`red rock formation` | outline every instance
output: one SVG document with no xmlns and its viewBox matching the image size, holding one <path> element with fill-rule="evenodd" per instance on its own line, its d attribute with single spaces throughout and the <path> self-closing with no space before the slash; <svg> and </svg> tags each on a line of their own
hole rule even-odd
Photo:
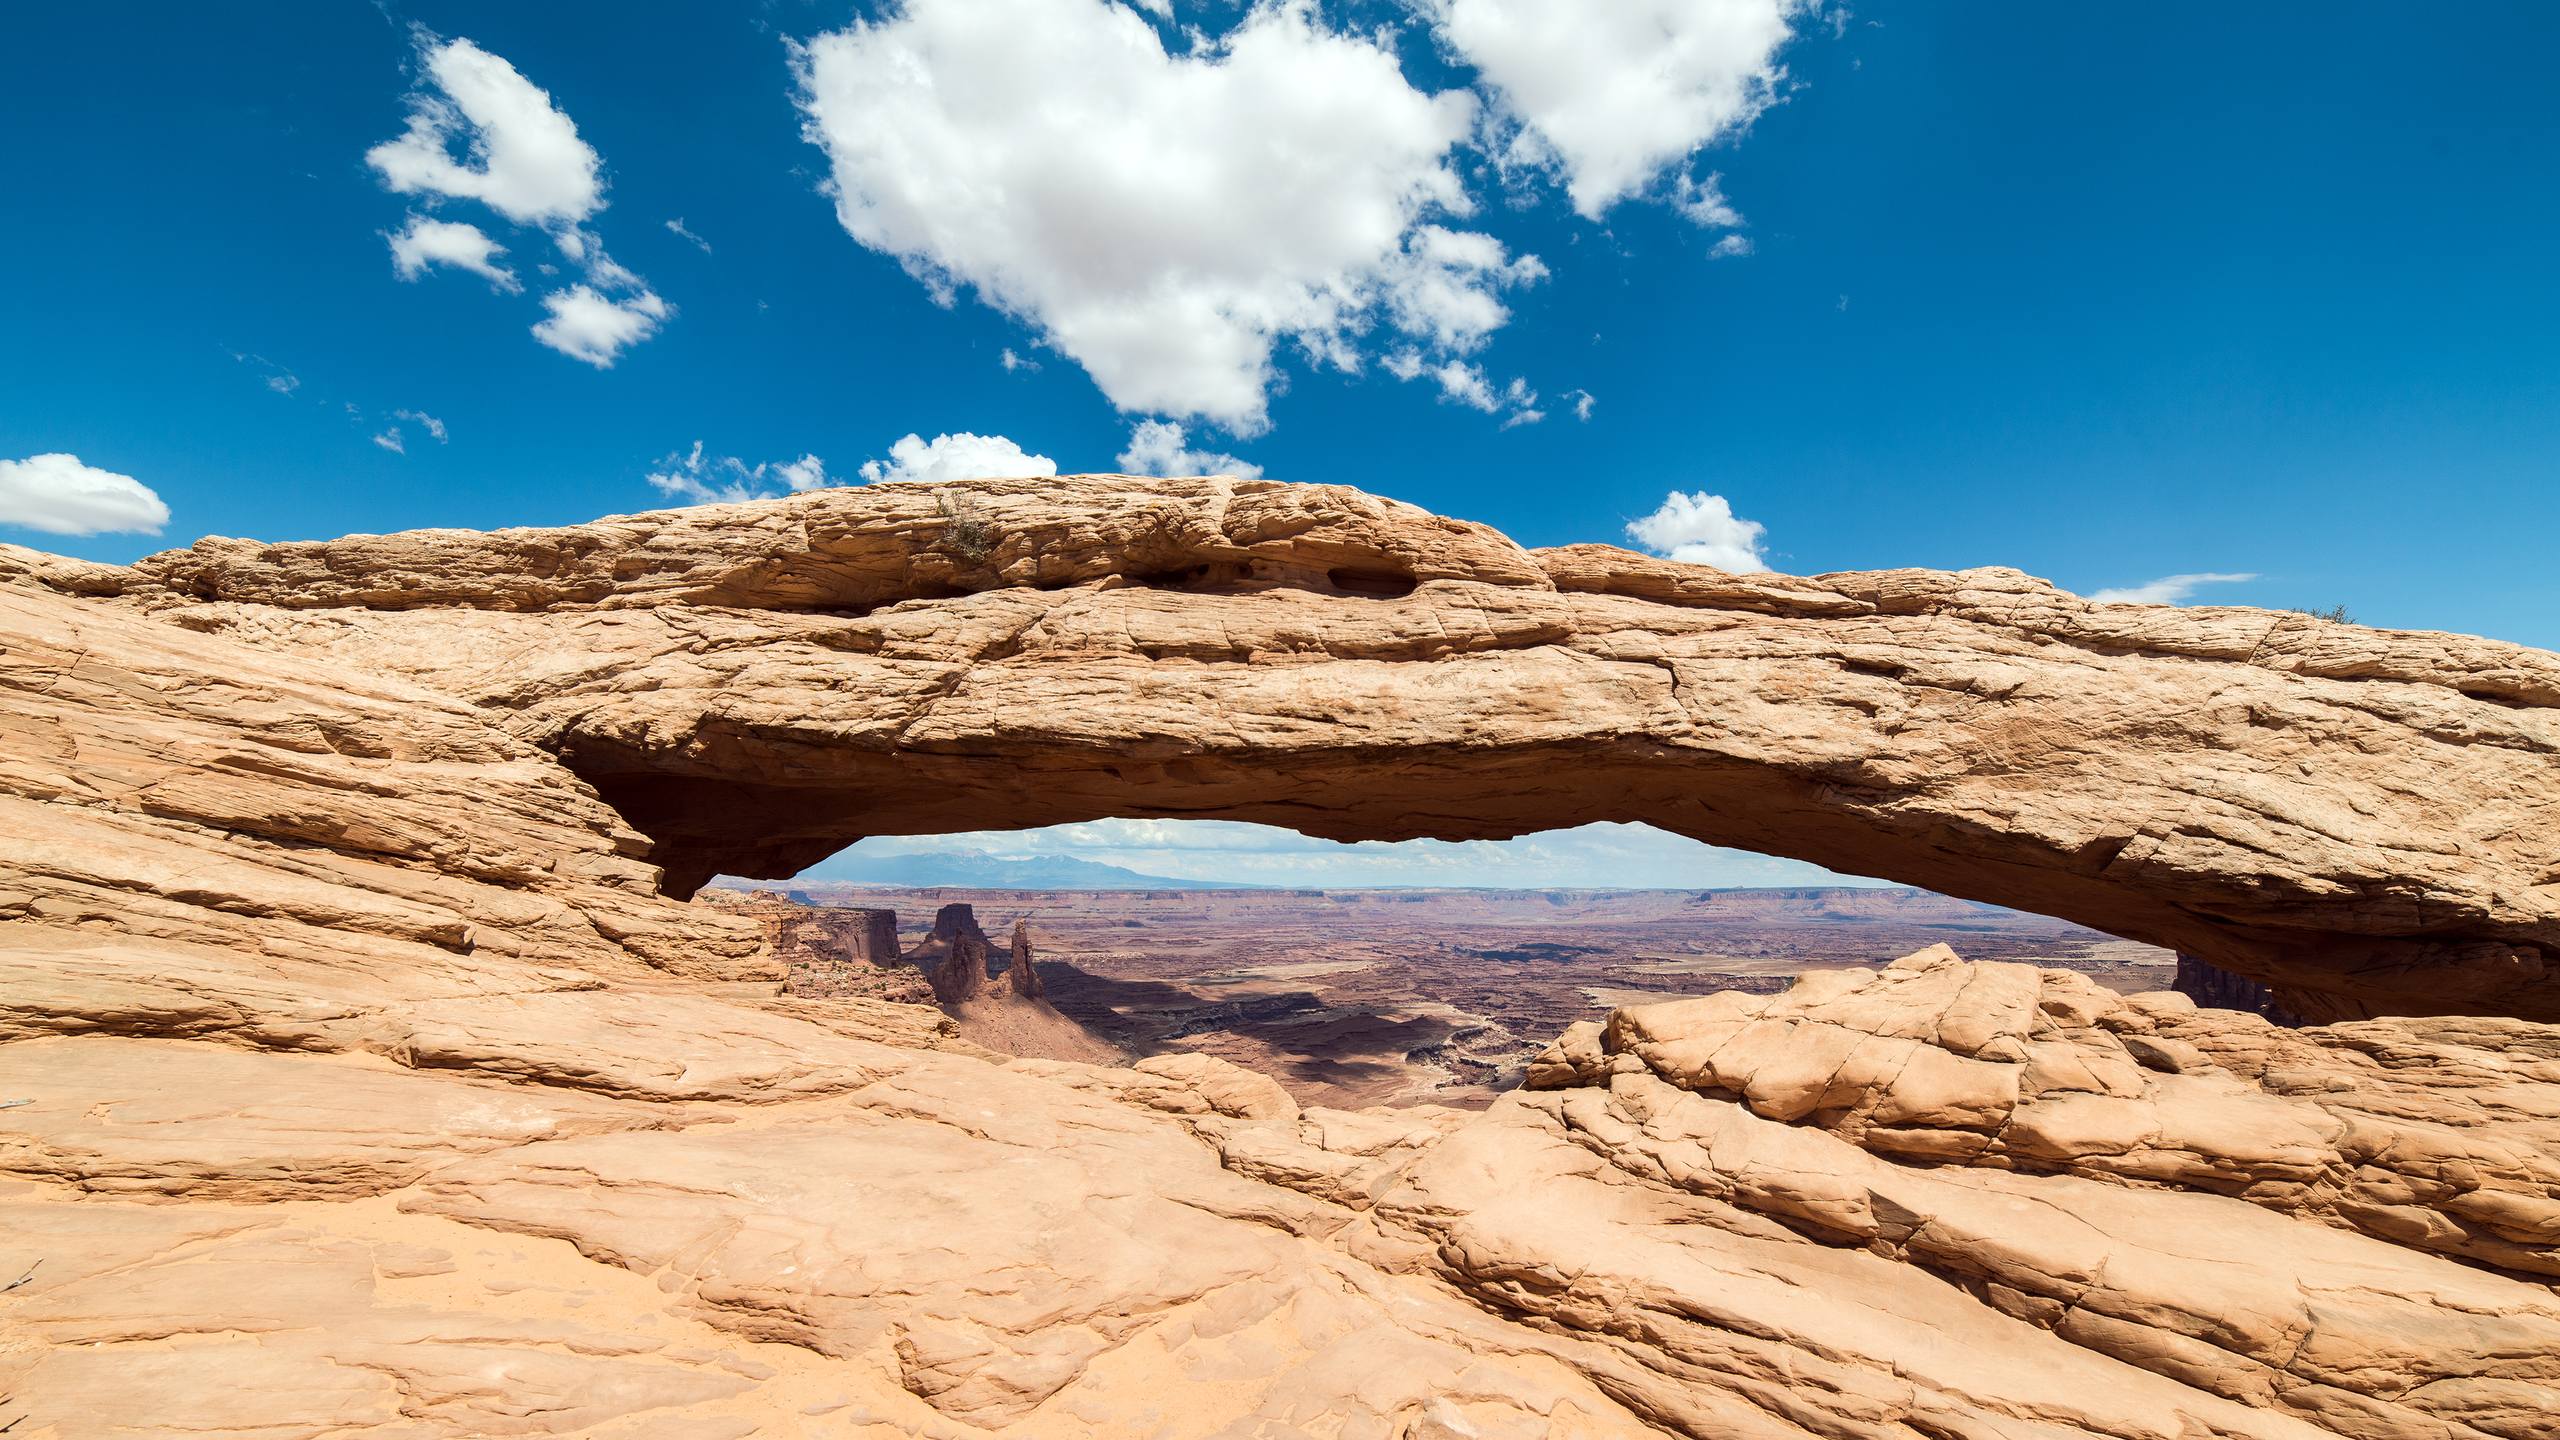
<svg viewBox="0 0 2560 1440">
<path fill-rule="evenodd" d="M 947 943 L 963 935 L 972 937 L 983 944 L 988 942 L 988 937 L 974 914 L 974 907 L 967 903 L 949 903 L 938 909 L 929 938 Z"/>
<path fill-rule="evenodd" d="M 763 941 L 749 920 L 659 895 L 638 836 L 498 705 L 469 705 L 361 663 L 378 615 L 339 616 L 349 653 L 319 664 L 312 630 L 276 654 L 256 613 L 196 628 L 0 574 L 0 1097 L 0 1386 L 20 1434 L 473 1440 L 495 1436 L 1300 1434 L 1781 1440 L 2547 1440 L 2560 1381 L 2560 1027 L 2506 1018 L 2392 1018 L 2287 1030 L 2164 995 L 2118 998 L 2073 975 L 1923 953 L 1882 971 L 1816 974 L 1786 993 L 1633 1006 L 1564 1034 L 1524 1090 L 1479 1113 L 1303 1109 L 1270 1080 L 1199 1055 L 1116 1065 L 986 1057 L 941 1013 L 866 1001 L 796 1006 L 733 980 Z M 538 626 L 479 662 L 542 690 L 588 662 Z M 1299 724 L 1324 732 L 1344 719 L 1315 660 L 1292 667 Z M 2399 832 L 2400 854 L 2458 856 L 2475 822 L 2449 808 L 2443 825 Z M 2495 885 L 2535 840 L 2507 831 L 2459 885 Z M 1168 786 L 1215 778 L 1134 741 L 1112 764 L 1165 766 Z M 1076 707 L 994 707 L 983 724 L 1077 724 Z M 2493 718 L 2374 679 L 2421 719 Z M 2339 751 L 2354 800 L 2402 764 Z M 515 584 L 569 584 L 586 562 L 554 551 Z M 117 573 L 47 561 L 52 578 L 88 595 Z M 2339 910 L 2369 926 L 2411 925 L 2349 890 Z M 2022 715 L 2005 762 L 2037 770 L 2033 716 Z M 922 723 L 886 749 L 929 753 L 951 735 Z M 2455 791 L 2514 757 L 2447 761 Z M 2523 884 L 2504 914 L 2528 928 L 2542 899 Z M 2299 867 L 2275 854 L 2258 862 L 2275 890 Z M 347 583 L 433 586 L 415 570 Z M 985 950 L 955 916 L 946 949 Z M 695 645 L 730 620 L 688 614 Z M 1404 661 L 1388 688 L 1436 685 Z"/>
<path fill-rule="evenodd" d="M 989 978 L 989 947 L 984 939 L 975 935 L 962 934 L 952 940 L 949 958 L 933 977 L 936 997 L 947 1004 L 958 1004 L 984 996 Z"/>
<path fill-rule="evenodd" d="M 1043 987 L 1037 972 L 1026 919 L 1017 918 L 1012 932 L 1008 976 L 1011 992 L 1016 996 L 1028 999 L 1041 999 Z"/>
<path fill-rule="evenodd" d="M 782 993 L 803 998 L 866 997 L 912 1003 L 929 1003 L 932 989 L 905 961 L 898 947 L 895 910 L 877 908 L 835 908 L 792 905 L 777 912 L 771 919 L 776 948 L 787 964 Z"/>
<path fill-rule="evenodd" d="M 20 568 L 91 613 L 149 614 L 248 647 L 401 678 L 562 759 L 647 840 L 670 893 L 688 894 L 717 873 L 784 876 L 861 836 L 1153 815 L 1262 820 L 1337 839 L 1498 837 L 1600 820 L 1626 821 L 2064 917 L 2188 954 L 2275 987 L 2285 1007 L 2312 1020 L 2393 1012 L 2560 1013 L 2560 656 L 2461 636 L 2387 631 L 2250 608 L 2098 605 L 2011 570 L 1738 576 L 1592 545 L 1528 552 L 1497 533 L 1342 488 L 1239 479 L 1059 478 L 837 489 L 752 505 L 697 507 L 555 530 L 442 531 L 276 546 L 213 539 L 121 569 L 36 557 Z M 971 516 L 973 544 L 951 540 L 954 513 Z"/>
<path fill-rule="evenodd" d="M 881 965 L 894 964 L 902 958 L 898 937 L 897 917 L 894 909 L 861 907 L 851 909 L 850 913 L 860 918 L 860 927 L 857 933 L 859 958 Z"/>
</svg>

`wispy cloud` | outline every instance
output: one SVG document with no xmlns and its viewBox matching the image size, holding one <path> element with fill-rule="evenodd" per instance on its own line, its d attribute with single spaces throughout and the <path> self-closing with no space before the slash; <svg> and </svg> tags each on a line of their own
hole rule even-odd
<svg viewBox="0 0 2560 1440">
<path fill-rule="evenodd" d="M 2106 603 L 2170 605 L 2185 603 L 2199 588 L 2211 585 L 2247 583 L 2261 578 L 2257 573 L 2229 572 L 2199 572 L 2171 575 L 2129 586 L 2101 589 L 2087 598 L 2096 603 Z"/>
<path fill-rule="evenodd" d="M 449 430 L 442 419 L 415 408 L 397 408 L 386 414 L 321 392 L 321 388 L 306 388 L 303 379 L 284 366 L 263 356 L 245 351 L 228 351 L 236 362 L 260 372 L 261 383 L 272 393 L 316 405 L 342 416 L 356 433 L 366 434 L 373 445 L 393 453 L 406 453 L 403 424 L 414 424 L 440 444 L 449 441 Z"/>
<path fill-rule="evenodd" d="M 689 242 L 706 255 L 714 253 L 713 248 L 708 241 L 688 228 L 680 216 L 663 222 L 665 228 L 671 233 Z"/>
<path fill-rule="evenodd" d="M 448 431 L 444 422 L 438 418 L 422 411 L 404 408 L 394 412 L 395 418 L 416 423 L 426 430 L 436 442 L 443 443 L 448 440 Z"/>
<path fill-rule="evenodd" d="M 697 440 L 688 451 L 667 455 L 645 479 L 661 493 L 687 504 L 741 502 L 822 488 L 832 483 L 820 458 L 808 453 L 795 460 L 750 465 L 737 457 L 707 455 L 703 443 Z"/>
<path fill-rule="evenodd" d="M 1380 359 L 1381 368 L 1403 382 L 1427 378 L 1437 386 L 1444 401 L 1502 417 L 1501 429 L 1541 422 L 1546 416 L 1538 407 L 1539 393 L 1519 376 L 1498 384 L 1481 365 L 1453 357 L 1434 363 L 1426 360 L 1419 350 L 1407 348 L 1389 352 Z"/>
</svg>

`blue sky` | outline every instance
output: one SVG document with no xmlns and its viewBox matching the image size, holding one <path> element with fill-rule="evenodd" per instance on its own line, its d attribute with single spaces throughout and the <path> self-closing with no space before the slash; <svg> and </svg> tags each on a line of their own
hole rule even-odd
<svg viewBox="0 0 2560 1440">
<path fill-rule="evenodd" d="M 2555 7 L 1859 5 L 1811 10 L 1779 0 L 1383 0 L 1252 8 L 1222 0 L 910 0 L 904 5 L 97 4 L 16 8 L 1 43 L 0 538 L 115 561 L 212 533 L 286 539 L 421 526 L 568 523 L 707 491 L 840 481 L 1038 455 L 1069 471 L 1232 457 L 1278 478 L 1346 482 L 1498 526 L 1528 544 L 1618 540 L 1675 494 L 1703 497 L 1642 532 L 1657 548 L 1793 571 L 2012 564 L 2079 591 L 2186 592 L 2186 599 L 2348 608 L 2366 622 L 2560 645 L 2550 539 L 2560 532 L 2560 97 L 2545 71 L 2560 37 Z"/>
</svg>

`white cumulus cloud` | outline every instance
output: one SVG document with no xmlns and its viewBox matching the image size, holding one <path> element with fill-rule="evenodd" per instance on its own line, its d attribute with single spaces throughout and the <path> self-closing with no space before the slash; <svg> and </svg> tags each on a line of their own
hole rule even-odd
<svg viewBox="0 0 2560 1440">
<path fill-rule="evenodd" d="M 946 301 L 961 288 L 1037 328 L 1046 344 L 1081 364 L 1121 410 L 1212 423 L 1246 436 L 1264 429 L 1276 347 L 1294 341 L 1323 364 L 1356 368 L 1380 325 L 1444 352 L 1472 349 L 1507 320 L 1497 294 L 1545 273 L 1491 238 L 1439 224 L 1472 209 L 1448 157 L 1474 130 L 1478 105 L 1466 91 L 1428 95 L 1408 82 L 1385 38 L 1331 29 L 1310 0 L 1265 0 L 1222 37 L 1197 36 L 1186 54 L 1169 53 L 1156 26 L 1135 10 L 1103 0 L 902 0 L 882 15 L 809 40 L 795 54 L 806 136 L 827 153 L 838 219 L 859 244 L 892 256 Z"/>
<path fill-rule="evenodd" d="M 1712 224 L 1738 224 L 1712 185 L 1686 181 L 1685 162 L 1704 146 L 1742 131 L 1773 102 L 1783 72 L 1775 61 L 1797 18 L 1813 8 L 1804 0 L 1412 0 L 1451 48 L 1478 72 L 1515 128 L 1506 159 L 1561 172 L 1575 211 L 1595 221 L 1611 207 L 1678 174 L 1672 199 L 1693 219 Z"/>
<path fill-rule="evenodd" d="M 1027 453 L 1008 437 L 961 432 L 938 435 L 929 442 L 912 432 L 891 444 L 889 461 L 866 461 L 859 472 L 867 482 L 940 481 L 977 478 L 1044 477 L 1057 475 L 1056 463 L 1048 456 Z"/>
<path fill-rule="evenodd" d="M 153 490 L 130 476 L 86 465 L 69 453 L 46 453 L 19 460 L 0 460 L 0 525 L 18 526 L 54 535 L 83 536 L 105 533 L 159 533 L 169 518 L 168 507 Z"/>
<path fill-rule="evenodd" d="M 1441 388 L 1444 398 L 1468 407 L 1488 412 L 1494 412 L 1500 405 L 1500 398 L 1481 367 L 1453 359 L 1431 369 L 1430 373 Z"/>
<path fill-rule="evenodd" d="M 531 328 L 540 343 L 599 368 L 609 368 L 624 350 L 651 337 L 674 312 L 639 276 L 607 257 L 597 236 L 581 227 L 605 206 L 601 158 L 551 98 L 507 61 L 463 39 L 444 40 L 422 29 L 415 31 L 419 81 L 409 98 L 409 120 L 402 135 L 369 149 L 365 159 L 390 191 L 422 196 L 429 207 L 445 202 L 477 202 L 509 221 L 543 231 L 567 261 L 583 268 L 584 278 L 542 297 L 548 315 Z M 388 237 L 398 274 L 414 280 L 437 264 L 472 271 L 508 292 L 520 289 L 519 279 L 495 259 L 507 249 L 474 224 L 412 213 L 401 232 Z M 701 244 L 678 221 L 668 222 L 671 230 Z M 537 267 L 546 277 L 557 272 L 546 263 Z"/>
<path fill-rule="evenodd" d="M 2182 604 L 2199 589 L 2208 585 L 2245 583 L 2261 578 L 2255 573 L 2223 572 L 2200 572 L 2171 575 L 2125 587 L 2101 589 L 2088 597 L 2095 603 Z"/>
<path fill-rule="evenodd" d="M 1645 549 L 1678 561 L 1708 565 L 1731 572 L 1746 573 L 1769 570 L 1762 548 L 1766 528 L 1758 522 L 1737 517 L 1725 497 L 1703 492 L 1673 492 L 1656 511 L 1626 525 L 1626 534 Z"/>
<path fill-rule="evenodd" d="M 808 453 L 795 460 L 750 465 L 737 457 L 707 456 L 703 443 L 697 440 L 688 451 L 666 455 L 645 479 L 661 493 L 686 503 L 733 503 L 807 491 L 832 484 L 819 457 Z"/>
<path fill-rule="evenodd" d="M 1170 476 L 1217 475 L 1258 478 L 1264 473 L 1260 467 L 1233 455 L 1189 448 L 1184 426 L 1169 422 L 1150 420 L 1135 425 L 1128 448 L 1119 455 L 1118 463 L 1123 473 Z"/>
<path fill-rule="evenodd" d="M 590 285 L 579 284 L 543 297 L 549 317 L 533 325 L 532 333 L 544 345 L 600 368 L 610 368 L 625 348 L 650 338 L 672 310 L 656 294 L 646 291 L 623 298 L 610 297 Z"/>
<path fill-rule="evenodd" d="M 403 135 L 369 149 L 365 159 L 392 191 L 480 201 L 516 223 L 548 226 L 583 222 L 603 205 L 599 154 L 579 137 L 575 124 L 510 63 L 464 39 L 440 41 L 420 34 L 421 85 L 410 97 L 410 116 Z"/>
<path fill-rule="evenodd" d="M 502 291 L 515 292 L 521 288 L 519 279 L 496 259 L 507 250 L 475 225 L 412 215 L 403 231 L 387 236 L 397 274 L 404 280 L 418 280 L 431 266 L 442 265 L 478 273 Z"/>
</svg>

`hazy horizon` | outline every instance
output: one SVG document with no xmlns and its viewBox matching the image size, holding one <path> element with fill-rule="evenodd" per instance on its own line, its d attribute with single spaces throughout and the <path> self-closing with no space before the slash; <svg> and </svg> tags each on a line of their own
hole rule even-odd
<svg viewBox="0 0 2560 1440">
<path fill-rule="evenodd" d="M 860 872 L 869 861 L 974 853 L 1012 862 L 1050 856 L 1112 866 L 1143 876 L 1277 888 L 1670 889 L 1791 888 L 1821 886 L 1880 887 L 1899 883 L 1834 872 L 1806 862 L 1708 845 L 1641 824 L 1609 822 L 1547 831 L 1503 841 L 1330 841 L 1276 827 L 1235 821 L 1112 819 L 1030 829 L 866 838 L 801 873 L 798 880 L 829 880 Z"/>
</svg>

